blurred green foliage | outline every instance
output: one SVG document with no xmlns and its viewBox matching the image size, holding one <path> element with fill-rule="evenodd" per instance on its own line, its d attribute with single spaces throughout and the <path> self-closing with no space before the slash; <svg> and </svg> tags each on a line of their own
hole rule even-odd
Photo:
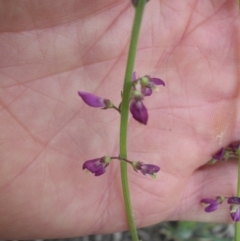
<svg viewBox="0 0 240 241">
<path fill-rule="evenodd" d="M 167 241 L 223 241 L 232 241 L 234 236 L 234 226 L 232 225 L 220 224 L 206 223 L 190 222 L 166 222 L 161 224 L 160 232 L 162 237 L 161 239 Z"/>
</svg>

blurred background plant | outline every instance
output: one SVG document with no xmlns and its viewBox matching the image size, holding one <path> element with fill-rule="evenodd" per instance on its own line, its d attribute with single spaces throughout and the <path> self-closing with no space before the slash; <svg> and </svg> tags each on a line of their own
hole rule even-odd
<svg viewBox="0 0 240 241">
<path fill-rule="evenodd" d="M 172 222 L 164 222 L 150 227 L 138 229 L 138 233 L 140 241 L 233 241 L 234 237 L 234 225 L 232 224 L 227 225 L 227 224 L 200 223 L 194 222 L 180 222 L 174 221 Z M 76 238 L 60 239 L 53 239 L 47 241 L 131 241 L 131 236 L 129 232 L 119 232 L 114 234 L 102 235 L 93 235 Z M 34 240 L 37 241 L 45 241 L 43 240 Z"/>
</svg>

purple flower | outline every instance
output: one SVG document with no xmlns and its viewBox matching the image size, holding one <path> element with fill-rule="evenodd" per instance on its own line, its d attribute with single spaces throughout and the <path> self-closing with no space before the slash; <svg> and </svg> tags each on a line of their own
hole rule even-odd
<svg viewBox="0 0 240 241">
<path fill-rule="evenodd" d="M 85 92 L 81 91 L 78 91 L 78 94 L 86 104 L 92 107 L 101 107 L 105 109 L 108 108 L 112 108 L 113 106 L 113 105 L 110 100 L 99 97 L 90 93 Z"/>
<path fill-rule="evenodd" d="M 214 164 L 216 161 L 220 161 L 225 160 L 225 154 L 228 154 L 226 153 L 224 148 L 221 148 L 217 153 L 213 155 L 211 160 L 209 162 L 210 164 Z"/>
<path fill-rule="evenodd" d="M 240 198 L 238 197 L 229 197 L 227 202 L 229 203 L 227 204 L 239 204 L 240 206 Z"/>
<path fill-rule="evenodd" d="M 236 222 L 240 221 L 240 197 L 229 197 L 228 199 L 228 203 L 231 204 L 230 207 L 230 214 L 233 221 Z"/>
<path fill-rule="evenodd" d="M 89 160 L 85 162 L 84 163 L 82 168 L 84 169 L 88 169 L 91 172 L 95 174 L 95 176 L 99 176 L 105 173 L 106 169 L 106 168 L 109 164 L 111 160 L 111 157 L 105 156 L 104 157 L 95 159 Z"/>
<path fill-rule="evenodd" d="M 146 125 L 148 120 L 148 113 L 146 108 L 141 100 L 132 100 L 130 107 L 130 110 L 134 119 L 143 124 Z"/>
<path fill-rule="evenodd" d="M 165 82 L 162 80 L 158 78 L 153 77 L 152 79 L 151 77 L 147 75 L 145 76 L 140 79 L 141 89 L 141 93 L 145 96 L 150 96 L 152 94 L 152 90 L 157 90 L 157 85 L 161 85 L 165 86 Z"/>
<path fill-rule="evenodd" d="M 236 222 L 240 221 L 240 198 L 238 197 L 236 197 L 232 196 L 234 197 L 229 197 L 228 200 L 228 204 L 232 204 L 230 206 L 230 213 L 232 220 Z"/>
<path fill-rule="evenodd" d="M 240 205 L 232 204 L 234 205 L 230 205 L 230 214 L 233 221 L 236 222 L 240 221 Z"/>
<path fill-rule="evenodd" d="M 227 150 L 229 154 L 229 158 L 238 158 L 240 155 L 240 142 L 238 141 L 232 143 L 225 149 Z"/>
<path fill-rule="evenodd" d="M 137 80 L 137 74 L 135 70 L 132 75 L 132 80 L 133 82 Z"/>
<path fill-rule="evenodd" d="M 238 141 L 231 143 L 228 147 L 234 151 L 237 151 L 240 147 L 240 142 Z"/>
<path fill-rule="evenodd" d="M 222 202 L 223 202 L 225 198 L 223 197 L 219 197 L 221 196 L 217 197 L 214 199 L 203 199 L 200 201 L 202 205 L 203 204 L 205 207 L 205 212 L 211 212 L 217 210 L 217 209 Z"/>
<path fill-rule="evenodd" d="M 145 164 L 141 162 L 133 162 L 131 163 L 133 167 L 133 169 L 137 172 L 139 170 L 141 171 L 143 175 L 149 174 L 150 175 L 154 178 L 155 178 L 157 171 L 158 173 L 160 169 L 161 168 L 155 165 L 149 164 Z"/>
</svg>

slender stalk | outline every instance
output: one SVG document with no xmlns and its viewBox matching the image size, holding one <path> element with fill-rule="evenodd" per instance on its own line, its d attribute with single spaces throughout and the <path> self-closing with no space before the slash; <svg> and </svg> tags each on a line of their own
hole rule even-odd
<svg viewBox="0 0 240 241">
<path fill-rule="evenodd" d="M 120 157 L 127 159 L 127 129 L 128 119 L 129 105 L 130 95 L 132 84 L 132 77 L 135 59 L 137 49 L 137 45 L 139 36 L 140 27 L 146 0 L 138 0 L 137 6 L 135 10 L 135 14 L 132 31 L 127 63 L 124 82 L 122 98 L 121 112 L 120 135 Z M 138 241 L 138 238 L 133 216 L 130 198 L 127 170 L 127 164 L 125 161 L 121 161 L 121 173 L 122 187 L 127 217 L 130 230 L 133 241 Z"/>
<path fill-rule="evenodd" d="M 121 113 L 120 109 L 115 106 L 111 107 L 116 110 L 121 114 Z"/>
<path fill-rule="evenodd" d="M 237 197 L 240 197 L 240 154 L 238 149 L 238 177 L 237 192 Z M 235 225 L 235 241 L 240 241 L 240 222 L 236 222 Z"/>
<path fill-rule="evenodd" d="M 237 197 L 240 197 L 240 155 L 239 151 L 240 153 L 239 149 L 237 152 L 238 152 L 238 177 L 237 192 Z M 240 222 L 236 222 L 235 225 L 235 241 L 240 241 Z M 238 0 L 238 4 L 239 10 L 240 12 L 240 0 Z"/>
</svg>

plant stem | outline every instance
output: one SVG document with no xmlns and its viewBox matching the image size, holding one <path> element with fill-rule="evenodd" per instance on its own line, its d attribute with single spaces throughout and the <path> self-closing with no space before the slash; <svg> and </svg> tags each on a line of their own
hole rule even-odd
<svg viewBox="0 0 240 241">
<path fill-rule="evenodd" d="M 238 149 L 238 177 L 237 192 L 237 197 L 240 197 L 240 154 Z M 235 241 L 240 241 L 240 222 L 236 222 L 235 225 Z"/>
<path fill-rule="evenodd" d="M 121 114 L 121 113 L 120 109 L 115 106 L 111 107 L 116 110 Z"/>
<path fill-rule="evenodd" d="M 127 129 L 128 119 L 129 105 L 130 95 L 132 84 L 132 77 L 135 59 L 139 34 L 141 23 L 142 18 L 146 0 L 139 0 L 137 6 L 135 10 L 135 15 L 132 30 L 130 45 L 129 49 L 126 69 L 123 89 L 121 111 L 120 135 L 120 157 L 127 159 Z M 138 238 L 133 216 L 130 198 L 127 170 L 127 164 L 125 161 L 121 161 L 121 173 L 122 187 L 125 206 L 127 217 L 128 222 L 131 234 L 133 241 L 138 241 Z"/>
<path fill-rule="evenodd" d="M 237 192 L 237 197 L 240 197 L 240 155 L 239 151 L 240 153 L 239 148 L 237 152 L 238 154 L 238 177 Z M 236 222 L 235 225 L 235 241 L 240 241 L 240 222 Z M 238 4 L 239 10 L 240 12 L 240 0 L 238 0 Z"/>
</svg>

